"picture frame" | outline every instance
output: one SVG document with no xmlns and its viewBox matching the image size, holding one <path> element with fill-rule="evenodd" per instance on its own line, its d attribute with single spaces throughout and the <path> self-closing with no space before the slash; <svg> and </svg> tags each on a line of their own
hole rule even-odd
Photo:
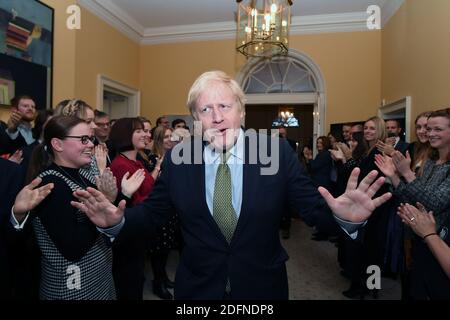
<svg viewBox="0 0 450 320">
<path fill-rule="evenodd" d="M 54 9 L 38 0 L 1 0 L 0 5 L 0 106 L 9 108 L 12 97 L 20 95 L 29 95 L 34 99 L 37 109 L 52 108 L 53 62 L 54 20 Z"/>
</svg>

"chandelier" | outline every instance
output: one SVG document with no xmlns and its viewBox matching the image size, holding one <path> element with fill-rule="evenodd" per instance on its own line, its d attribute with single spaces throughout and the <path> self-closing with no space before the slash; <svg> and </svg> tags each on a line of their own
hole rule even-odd
<svg viewBox="0 0 450 320">
<path fill-rule="evenodd" d="M 290 7 L 292 4 L 292 0 L 236 0 L 238 4 L 237 29 L 237 43 L 236 47 L 238 51 L 248 57 L 262 57 L 269 58 L 276 55 L 282 55 L 288 53 L 288 37 L 290 22 Z"/>
</svg>

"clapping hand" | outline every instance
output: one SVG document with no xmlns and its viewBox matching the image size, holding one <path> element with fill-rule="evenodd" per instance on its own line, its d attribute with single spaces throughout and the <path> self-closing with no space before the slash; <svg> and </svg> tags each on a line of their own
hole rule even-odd
<svg viewBox="0 0 450 320">
<path fill-rule="evenodd" d="M 75 197 L 79 200 L 79 202 L 71 201 L 71 205 L 75 207 L 86 214 L 89 219 L 97 226 L 103 228 L 108 228 L 117 225 L 121 220 L 124 214 L 126 201 L 122 200 L 117 207 L 108 200 L 103 193 L 93 188 L 88 187 L 86 190 L 78 190 L 73 193 Z"/>
<path fill-rule="evenodd" d="M 23 160 L 23 151 L 21 150 L 16 150 L 8 159 L 8 160 L 18 164 L 22 164 L 21 163 Z"/>
<path fill-rule="evenodd" d="M 98 168 L 100 172 L 101 175 L 106 168 L 107 166 L 107 157 L 108 151 L 107 147 L 103 144 L 100 144 L 95 147 L 94 152 L 95 157 Z"/>
<path fill-rule="evenodd" d="M 99 191 L 103 193 L 106 197 L 108 199 L 113 203 L 116 199 L 118 191 L 116 179 L 113 174 L 111 170 L 107 167 L 100 176 L 96 177 L 96 184 Z"/>
<path fill-rule="evenodd" d="M 348 221 L 357 223 L 367 220 L 375 209 L 390 199 L 392 195 L 391 193 L 386 193 L 372 200 L 372 198 L 384 183 L 384 177 L 380 177 L 375 182 L 378 172 L 374 170 L 369 173 L 358 185 L 358 177 L 360 172 L 360 168 L 355 168 L 350 175 L 345 193 L 336 199 L 324 187 L 319 187 L 319 191 L 331 209 L 337 217 Z"/>
<path fill-rule="evenodd" d="M 54 186 L 52 182 L 38 188 L 36 187 L 42 182 L 42 178 L 35 178 L 31 183 L 26 186 L 20 191 L 16 197 L 14 205 L 14 214 L 18 220 L 22 220 L 25 213 L 33 209 L 47 197 L 50 193 Z"/>
<path fill-rule="evenodd" d="M 131 198 L 134 193 L 138 190 L 145 178 L 145 170 L 143 169 L 138 169 L 128 180 L 129 172 L 126 173 L 123 177 L 121 183 L 121 188 L 122 194 L 129 198 Z"/>
<path fill-rule="evenodd" d="M 398 209 L 398 213 L 404 223 L 410 227 L 417 235 L 423 238 L 426 235 L 436 232 L 436 223 L 432 211 L 428 212 L 422 204 L 417 203 L 417 208 L 409 204 L 401 204 Z"/>
<path fill-rule="evenodd" d="M 406 178 L 410 177 L 415 176 L 414 172 L 410 169 L 411 164 L 411 160 L 410 155 L 408 151 L 406 153 L 406 157 L 400 152 L 399 151 L 395 151 L 392 156 L 392 159 L 393 163 L 400 175 Z"/>
<path fill-rule="evenodd" d="M 340 161 L 345 162 L 345 158 L 344 154 L 340 148 L 339 149 L 339 146 L 337 150 L 329 150 L 332 158 L 335 161 Z"/>
<path fill-rule="evenodd" d="M 12 112 L 9 119 L 8 118 L 7 125 L 8 131 L 12 133 L 17 131 L 17 128 L 20 123 L 22 119 L 22 114 L 18 111 L 12 111 Z"/>
<path fill-rule="evenodd" d="M 388 143 L 385 143 L 379 140 L 376 144 L 376 146 L 378 150 L 379 151 L 385 155 L 391 156 L 394 152 L 395 151 L 394 146 Z"/>
<path fill-rule="evenodd" d="M 397 175 L 397 171 L 390 156 L 377 154 L 375 156 L 375 163 L 376 165 L 384 175 L 390 178 L 395 177 L 393 176 Z"/>
</svg>

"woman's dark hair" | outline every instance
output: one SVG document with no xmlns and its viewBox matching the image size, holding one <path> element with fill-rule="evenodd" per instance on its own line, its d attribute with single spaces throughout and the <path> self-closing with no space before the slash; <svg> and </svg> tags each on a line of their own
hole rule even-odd
<svg viewBox="0 0 450 320">
<path fill-rule="evenodd" d="M 368 149 L 368 146 L 366 141 L 365 141 L 363 132 L 354 132 L 352 135 L 352 140 L 356 141 L 357 142 L 357 146 L 355 148 L 352 153 L 352 157 L 354 160 L 358 160 L 362 158 L 366 153 Z"/>
<path fill-rule="evenodd" d="M 53 110 L 51 109 L 48 109 L 44 110 L 38 110 L 33 129 L 32 130 L 33 138 L 37 140 L 41 138 L 41 136 L 43 129 L 44 124 L 45 124 L 49 117 L 53 116 Z"/>
<path fill-rule="evenodd" d="M 35 148 L 32 154 L 30 164 L 28 168 L 26 180 L 27 184 L 35 178 L 54 161 L 54 153 L 51 144 L 51 140 L 54 138 L 64 139 L 77 124 L 84 123 L 84 121 L 78 118 L 69 116 L 57 116 L 50 119 L 46 125 L 44 131 L 43 142 Z"/>
<path fill-rule="evenodd" d="M 324 152 L 325 150 L 329 150 L 331 147 L 330 139 L 326 136 L 321 136 L 317 138 L 317 141 L 321 140 L 322 142 Z"/>
<path fill-rule="evenodd" d="M 135 130 L 141 129 L 145 128 L 142 122 L 139 118 L 121 118 L 116 121 L 113 126 L 109 135 L 109 139 L 113 147 L 117 152 L 121 152 L 130 151 L 134 149 L 132 141 L 132 137 Z"/>
</svg>

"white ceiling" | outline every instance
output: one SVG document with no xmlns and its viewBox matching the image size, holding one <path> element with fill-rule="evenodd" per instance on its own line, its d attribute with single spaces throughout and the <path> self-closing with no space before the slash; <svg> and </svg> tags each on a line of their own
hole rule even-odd
<svg viewBox="0 0 450 320">
<path fill-rule="evenodd" d="M 235 0 L 77 0 L 79 4 L 98 16 L 117 29 L 135 41 L 144 44 L 149 44 L 206 40 L 229 39 L 235 37 L 236 28 L 235 17 L 237 5 Z M 292 19 L 291 34 L 299 34 L 325 32 L 367 31 L 366 23 L 368 15 L 366 11 L 369 5 L 378 5 L 381 9 L 382 24 L 383 26 L 402 4 L 404 0 L 293 0 L 291 11 Z"/>
<path fill-rule="evenodd" d="M 125 12 L 145 28 L 165 27 L 176 25 L 187 25 L 203 23 L 225 22 L 234 20 L 234 14 L 238 8 L 235 0 L 108 0 Z M 381 8 L 388 0 L 293 0 L 294 3 L 291 8 L 291 12 L 292 16 L 303 16 L 329 14 L 355 12 L 365 12 L 369 5 L 379 5 Z"/>
</svg>

